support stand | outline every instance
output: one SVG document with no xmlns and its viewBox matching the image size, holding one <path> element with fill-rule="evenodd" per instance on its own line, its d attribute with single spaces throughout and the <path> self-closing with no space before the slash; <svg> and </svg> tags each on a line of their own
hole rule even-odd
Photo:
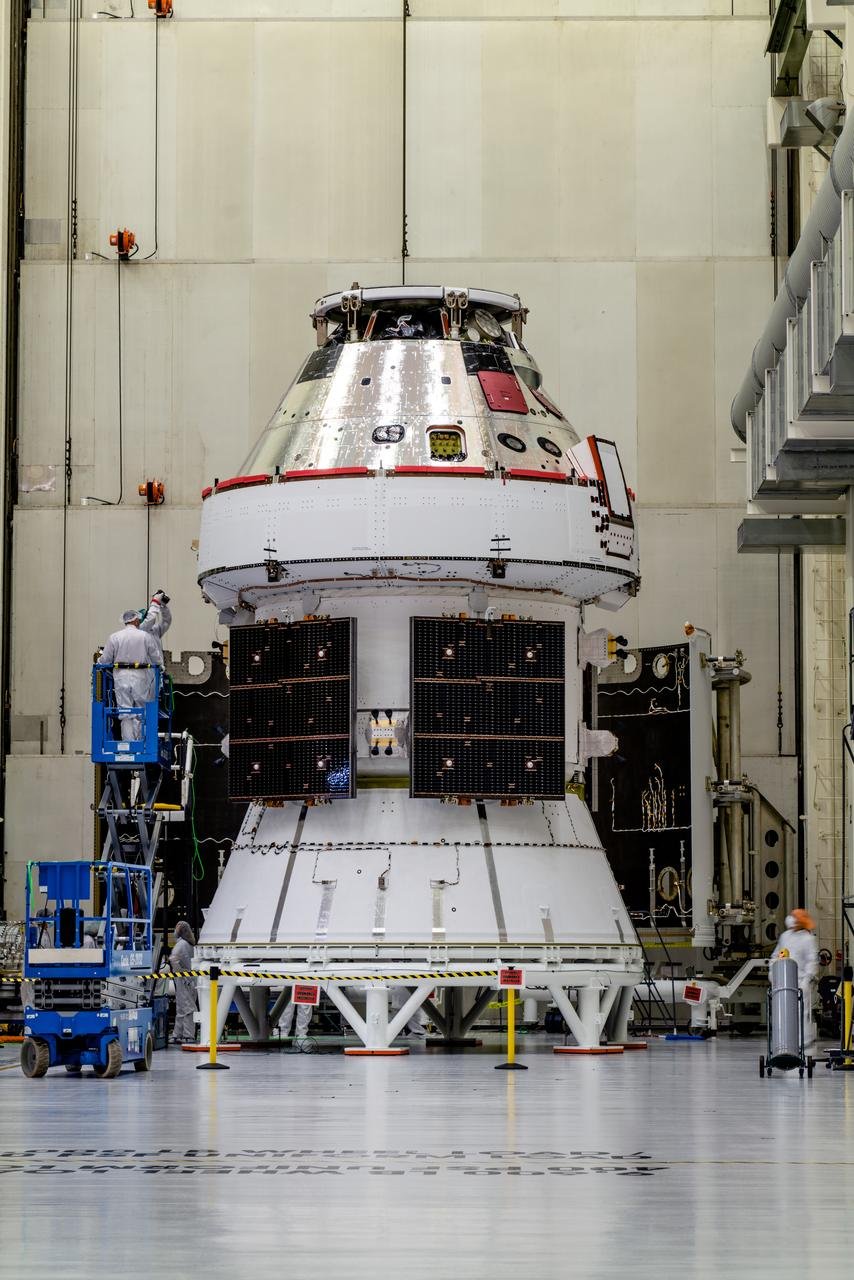
<svg viewBox="0 0 854 1280">
<path fill-rule="evenodd" d="M 515 1062 L 515 1016 L 516 994 L 515 988 L 510 987 L 508 991 L 507 1043 L 507 1060 L 503 1063 L 496 1065 L 495 1070 L 528 1070 L 526 1065 Z"/>
<path fill-rule="evenodd" d="M 228 1065 L 217 1061 L 218 1024 L 217 1020 L 218 1006 L 218 982 L 221 970 L 216 966 L 211 966 L 209 976 L 210 983 L 209 1002 L 210 1009 L 209 1024 L 209 1061 L 198 1065 L 196 1070 L 229 1070 Z"/>
</svg>

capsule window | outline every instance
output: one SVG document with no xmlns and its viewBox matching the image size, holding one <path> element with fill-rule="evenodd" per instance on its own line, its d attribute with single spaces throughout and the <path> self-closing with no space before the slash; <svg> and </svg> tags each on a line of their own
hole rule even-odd
<svg viewBox="0 0 854 1280">
<path fill-rule="evenodd" d="M 557 458 L 562 457 L 562 450 L 555 442 L 548 438 L 539 436 L 537 442 L 541 449 L 551 456 Z"/>
<path fill-rule="evenodd" d="M 514 435 L 502 432 L 498 434 L 497 439 L 500 444 L 513 451 L 519 453 L 524 453 L 526 450 L 526 445 L 521 439 Z"/>
<path fill-rule="evenodd" d="M 453 428 L 438 427 L 429 429 L 428 437 L 431 460 L 447 462 L 463 461 L 466 456 L 464 437 L 462 432 Z"/>
</svg>

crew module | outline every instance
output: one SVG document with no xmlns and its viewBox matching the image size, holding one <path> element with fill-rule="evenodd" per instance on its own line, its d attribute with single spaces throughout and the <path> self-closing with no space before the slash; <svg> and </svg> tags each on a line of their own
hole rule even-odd
<svg viewBox="0 0 854 1280">
<path fill-rule="evenodd" d="M 488 1001 L 502 965 L 523 969 L 526 996 L 557 1002 L 580 1050 L 624 1040 L 633 991 L 642 971 L 640 946 L 584 800 L 582 780 L 587 759 L 614 751 L 613 736 L 584 724 L 583 668 L 612 662 L 617 641 L 606 632 L 582 629 L 585 604 L 618 610 L 639 588 L 634 503 L 613 441 L 579 437 L 547 391 L 523 336 L 527 312 L 516 295 L 443 286 L 354 287 L 318 300 L 311 318 L 317 342 L 239 473 L 205 489 L 199 550 L 200 589 L 230 629 L 230 792 L 249 807 L 200 937 L 198 960 L 252 975 L 223 981 L 219 1020 L 235 998 L 253 1036 L 265 1033 L 266 994 L 255 989 L 305 977 L 320 981 L 368 1052 L 385 1052 L 417 1007 L 424 1006 L 447 1040 L 459 1039 Z M 389 988 L 409 988 L 402 1008 L 389 1013 Z"/>
</svg>

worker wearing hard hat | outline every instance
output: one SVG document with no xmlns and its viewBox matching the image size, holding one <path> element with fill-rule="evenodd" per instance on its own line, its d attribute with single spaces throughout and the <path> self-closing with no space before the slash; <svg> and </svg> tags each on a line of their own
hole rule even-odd
<svg viewBox="0 0 854 1280">
<path fill-rule="evenodd" d="M 140 630 L 149 633 L 156 641 L 160 656 L 160 665 L 164 666 L 162 639 L 172 623 L 172 615 L 169 607 L 170 597 L 160 588 L 152 597 L 147 609 L 142 616 L 140 622 Z"/>
<path fill-rule="evenodd" d="M 141 631 L 139 613 L 135 610 L 126 610 L 122 616 L 123 628 L 109 636 L 101 655 L 100 663 L 117 666 L 113 674 L 114 691 L 120 719 L 122 740 L 139 741 L 143 736 L 143 712 L 133 708 L 142 708 L 154 698 L 155 681 L 152 667 L 163 667 L 162 651 L 158 642 L 149 631 Z"/>
<path fill-rule="evenodd" d="M 799 986 L 803 994 L 804 1014 L 804 1047 L 808 1050 L 815 1040 L 815 1028 L 813 1020 L 813 1005 L 814 981 L 818 971 L 818 944 L 814 934 L 815 922 L 808 912 L 801 908 L 795 908 L 785 921 L 786 928 L 779 938 L 771 959 L 776 959 L 785 953 L 797 962 Z"/>
</svg>

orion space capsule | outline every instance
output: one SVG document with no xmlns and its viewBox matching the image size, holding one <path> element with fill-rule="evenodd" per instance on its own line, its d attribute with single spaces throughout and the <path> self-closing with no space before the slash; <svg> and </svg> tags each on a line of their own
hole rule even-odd
<svg viewBox="0 0 854 1280">
<path fill-rule="evenodd" d="M 486 999 L 500 965 L 522 966 L 528 995 L 557 1002 L 580 1048 L 623 1037 L 640 965 L 638 942 L 582 795 L 586 759 L 614 749 L 610 736 L 583 722 L 583 669 L 613 660 L 607 633 L 583 631 L 582 608 L 592 602 L 615 610 L 635 593 L 639 581 L 633 503 L 613 442 L 578 436 L 548 393 L 524 339 L 525 309 L 516 295 L 441 286 L 358 288 L 319 299 L 312 316 L 317 342 L 239 473 L 205 491 L 199 552 L 199 585 L 230 628 L 230 794 L 248 809 L 200 937 L 200 956 L 246 975 L 231 986 L 280 986 L 302 974 L 318 978 L 369 1051 L 387 1050 L 405 1015 L 443 989 L 429 1008 L 448 1039 L 462 1034 Z M 388 1014 L 388 986 L 410 987 L 403 1014 Z M 264 1004 L 250 991 L 237 1003 L 258 1013 L 249 1021 L 260 1035 Z"/>
</svg>

